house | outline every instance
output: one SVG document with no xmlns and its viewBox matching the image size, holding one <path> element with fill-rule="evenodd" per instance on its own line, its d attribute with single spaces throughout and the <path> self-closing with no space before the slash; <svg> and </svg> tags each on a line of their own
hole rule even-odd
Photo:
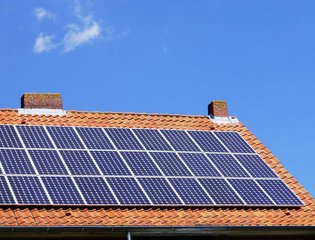
<svg viewBox="0 0 315 240">
<path fill-rule="evenodd" d="M 190 130 L 194 131 L 227 132 L 237 132 L 263 160 L 291 191 L 302 204 L 287 206 L 279 204 L 269 205 L 227 204 L 215 204 L 195 206 L 186 206 L 181 204 L 177 206 L 139 205 L 134 206 L 121 204 L 117 205 L 107 206 L 88 204 L 20 204 L 20 198 L 26 197 L 39 198 L 31 185 L 25 185 L 28 191 L 34 195 L 25 196 L 23 187 L 17 188 L 21 184 L 17 181 L 9 183 L 11 189 L 7 189 L 3 186 L 8 177 L 15 178 L 8 173 L 4 157 L 0 159 L 0 168 L 2 172 L 2 177 L 0 189 L 1 193 L 0 200 L 6 202 L 11 201 L 6 195 L 13 191 L 16 195 L 11 204 L 2 204 L 0 211 L 0 236 L 4 238 L 89 238 L 112 239 L 267 239 L 315 239 L 315 200 L 295 179 L 284 167 L 276 157 L 235 117 L 229 116 L 226 101 L 212 101 L 208 107 L 208 115 L 200 116 L 160 114 L 130 113 L 98 112 L 71 111 L 63 110 L 61 94 L 38 94 L 30 93 L 22 95 L 21 109 L 0 109 L 0 125 L 9 125 L 19 129 L 23 126 L 60 126 L 83 127 L 112 128 Z M 3 141 L 0 135 L 0 144 Z M 22 174 L 21 178 L 27 177 Z"/>
</svg>

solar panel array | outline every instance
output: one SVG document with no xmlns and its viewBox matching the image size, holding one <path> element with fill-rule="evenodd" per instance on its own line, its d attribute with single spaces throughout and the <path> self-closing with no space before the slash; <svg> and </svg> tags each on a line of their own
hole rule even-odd
<svg viewBox="0 0 315 240">
<path fill-rule="evenodd" d="M 299 206 L 304 205 L 301 201 L 237 132 L 199 131 L 144 129 L 39 126 L 24 126 L 0 125 L 0 204 L 53 205 L 135 205 L 207 206 Z"/>
</svg>

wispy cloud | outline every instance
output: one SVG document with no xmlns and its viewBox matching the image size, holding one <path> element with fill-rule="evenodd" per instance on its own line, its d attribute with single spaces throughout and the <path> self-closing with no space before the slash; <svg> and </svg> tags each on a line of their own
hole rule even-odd
<svg viewBox="0 0 315 240">
<path fill-rule="evenodd" d="M 52 41 L 54 37 L 53 35 L 45 35 L 42 33 L 40 33 L 37 37 L 35 41 L 34 47 L 33 50 L 35 53 L 48 52 L 55 48 L 56 46 Z"/>
<path fill-rule="evenodd" d="M 43 21 L 41 20 L 46 19 L 55 20 L 56 16 L 56 15 L 52 13 L 41 7 L 38 7 L 33 10 L 33 14 L 34 14 L 38 21 Z"/>
<path fill-rule="evenodd" d="M 36 38 L 33 51 L 37 53 L 48 52 L 59 47 L 62 48 L 64 52 L 72 51 L 82 45 L 91 43 L 95 41 L 100 39 L 104 41 L 109 41 L 116 40 L 129 35 L 130 31 L 126 30 L 120 33 L 116 33 L 112 27 L 108 26 L 102 26 L 101 21 L 95 20 L 93 14 L 87 9 L 81 6 L 80 1 L 76 0 L 71 8 L 71 14 L 74 18 L 72 22 L 65 24 L 63 36 L 59 38 L 57 33 L 52 34 L 48 34 L 40 33 Z M 46 18 L 49 19 L 56 19 L 56 15 L 48 11 L 43 8 L 35 8 L 33 12 L 37 19 L 41 21 Z M 61 40 L 55 42 L 55 36 Z"/>
<path fill-rule="evenodd" d="M 79 24 L 69 24 L 66 26 L 67 32 L 63 40 L 63 45 L 66 52 L 74 49 L 80 45 L 88 43 L 93 41 L 101 36 L 101 28 L 98 22 L 94 20 L 92 15 L 88 15 L 86 16 L 82 14 L 82 8 L 79 2 L 77 1 L 74 6 L 73 10 L 74 14 L 79 21 Z"/>
<path fill-rule="evenodd" d="M 82 44 L 88 43 L 91 42 L 99 37 L 100 37 L 101 31 L 99 24 L 94 21 L 89 24 L 82 27 L 74 26 L 69 26 L 69 30 L 65 36 L 63 42 L 65 52 L 66 51 L 70 51 Z"/>
</svg>

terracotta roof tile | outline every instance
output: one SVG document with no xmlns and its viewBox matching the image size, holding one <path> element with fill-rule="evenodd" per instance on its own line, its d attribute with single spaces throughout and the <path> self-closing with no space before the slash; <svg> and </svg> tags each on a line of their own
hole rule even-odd
<svg viewBox="0 0 315 240">
<path fill-rule="evenodd" d="M 0 124 L 46 125 L 65 126 L 123 127 L 173 129 L 238 131 L 262 157 L 265 161 L 299 197 L 306 205 L 299 208 L 198 208 L 102 208 L 47 208 L 38 206 L 33 208 L 21 207 L 14 209 L 9 208 L 0 210 L 0 225 L 5 226 L 108 226 L 303 226 L 315 226 L 315 201 L 310 195 L 282 165 L 279 160 L 241 123 L 221 125 L 212 123 L 207 116 L 189 116 L 154 114 L 118 113 L 109 113 L 89 112 L 67 111 L 66 116 L 20 115 L 16 110 L 4 109 L 0 111 Z"/>
</svg>

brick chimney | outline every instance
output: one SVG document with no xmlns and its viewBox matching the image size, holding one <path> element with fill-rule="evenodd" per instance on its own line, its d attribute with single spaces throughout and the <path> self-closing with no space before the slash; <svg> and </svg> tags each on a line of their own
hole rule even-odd
<svg viewBox="0 0 315 240">
<path fill-rule="evenodd" d="M 25 93 L 21 98 L 21 108 L 26 109 L 63 109 L 62 100 L 61 94 L 57 93 Z"/>
<path fill-rule="evenodd" d="M 208 106 L 208 115 L 210 115 L 216 117 L 227 117 L 229 116 L 228 111 L 227 105 L 226 101 L 222 100 L 213 100 Z"/>
</svg>

